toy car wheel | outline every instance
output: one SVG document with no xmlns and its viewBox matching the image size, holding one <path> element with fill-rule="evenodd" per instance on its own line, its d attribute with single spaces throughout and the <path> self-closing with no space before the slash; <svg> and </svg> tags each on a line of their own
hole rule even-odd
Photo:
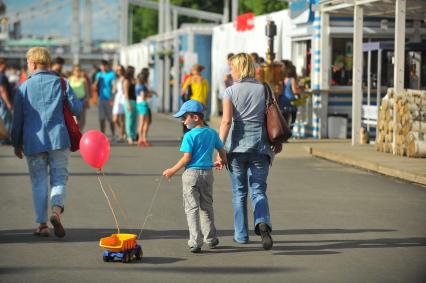
<svg viewBox="0 0 426 283">
<path fill-rule="evenodd" d="M 130 255 L 126 250 L 123 254 L 122 261 L 124 263 L 128 263 L 130 260 Z"/>
<path fill-rule="evenodd" d="M 108 256 L 103 256 L 103 261 L 105 262 L 109 262 L 110 260 Z"/>
<path fill-rule="evenodd" d="M 137 260 L 141 260 L 142 259 L 143 253 L 142 248 L 139 247 L 136 254 L 136 258 Z"/>
</svg>

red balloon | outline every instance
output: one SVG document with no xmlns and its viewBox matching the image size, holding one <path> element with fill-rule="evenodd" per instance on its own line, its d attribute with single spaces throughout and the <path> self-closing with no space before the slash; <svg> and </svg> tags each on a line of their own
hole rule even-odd
<svg viewBox="0 0 426 283">
<path fill-rule="evenodd" d="M 82 156 L 84 161 L 91 166 L 97 169 L 101 169 L 104 164 L 105 164 L 109 157 L 110 149 L 110 144 L 107 137 L 101 132 L 97 130 L 92 130 L 85 132 L 80 141 L 80 153 Z"/>
</svg>

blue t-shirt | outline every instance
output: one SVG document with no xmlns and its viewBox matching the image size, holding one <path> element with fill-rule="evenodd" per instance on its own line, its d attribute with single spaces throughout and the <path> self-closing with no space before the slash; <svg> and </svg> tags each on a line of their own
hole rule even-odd
<svg viewBox="0 0 426 283">
<path fill-rule="evenodd" d="M 217 132 L 213 129 L 208 127 L 203 127 L 201 128 L 194 128 L 192 129 L 184 135 L 180 149 L 181 152 L 187 153 L 191 153 L 192 155 L 191 161 L 187 164 L 186 168 L 203 169 L 208 169 L 213 167 L 213 161 L 212 157 L 214 149 L 218 149 L 223 148 L 223 144 L 220 139 Z"/>
<path fill-rule="evenodd" d="M 98 87 L 99 99 L 104 100 L 110 100 L 112 96 L 112 83 L 116 78 L 115 72 L 109 71 L 105 73 L 101 72 L 98 72 L 96 76 L 96 80 L 98 81 Z"/>
</svg>

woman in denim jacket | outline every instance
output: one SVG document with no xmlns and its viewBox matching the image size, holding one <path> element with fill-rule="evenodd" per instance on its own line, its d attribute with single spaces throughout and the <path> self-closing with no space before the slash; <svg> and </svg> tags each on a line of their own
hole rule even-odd
<svg viewBox="0 0 426 283">
<path fill-rule="evenodd" d="M 27 160 L 32 186 L 32 194 L 37 223 L 39 223 L 39 227 L 34 231 L 34 235 L 43 236 L 49 236 L 47 222 L 49 168 L 51 189 L 50 197 L 52 212 L 50 219 L 57 237 L 65 237 L 65 231 L 61 223 L 60 216 L 64 209 L 64 200 L 66 189 L 66 182 L 68 175 L 68 165 L 70 141 L 67 129 L 64 121 L 63 106 L 64 95 L 68 102 L 72 112 L 76 117 L 81 111 L 82 106 L 72 89 L 66 81 L 65 94 L 62 90 L 60 78 L 56 73 L 48 71 L 52 59 L 47 49 L 40 47 L 33 47 L 27 53 L 27 63 L 30 76 L 17 90 L 15 98 L 12 139 L 15 155 L 22 160 L 24 154 Z"/>
<path fill-rule="evenodd" d="M 255 79 L 255 65 L 249 54 L 240 53 L 231 57 L 231 73 L 235 83 L 226 89 L 223 99 L 223 114 L 219 134 L 221 139 L 225 144 L 225 149 L 228 154 L 229 173 L 231 178 L 232 185 L 234 217 L 234 241 L 243 244 L 248 243 L 249 239 L 248 231 L 247 200 L 249 189 L 253 208 L 255 233 L 261 236 L 263 249 L 272 249 L 273 242 L 270 233 L 272 229 L 266 192 L 269 167 L 274 153 L 279 153 L 282 148 L 281 144 L 271 145 L 268 141 L 265 122 L 265 104 L 264 85 Z"/>
</svg>

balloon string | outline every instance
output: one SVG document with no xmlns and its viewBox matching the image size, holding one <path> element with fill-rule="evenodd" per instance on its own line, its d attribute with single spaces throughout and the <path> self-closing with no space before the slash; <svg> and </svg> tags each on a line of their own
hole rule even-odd
<svg viewBox="0 0 426 283">
<path fill-rule="evenodd" d="M 145 225 L 148 219 L 148 218 L 152 216 L 151 211 L 158 192 L 163 178 L 161 176 L 160 179 L 158 183 L 157 187 L 151 201 L 150 206 L 147 212 L 147 214 L 145 218 L 141 229 L 139 234 L 137 238 L 139 240 L 141 235 L 144 230 Z"/>
<path fill-rule="evenodd" d="M 120 211 L 124 217 L 127 225 L 129 229 L 134 230 L 136 230 L 135 226 L 131 225 L 127 214 L 126 211 L 119 200 L 115 192 L 112 188 L 112 187 L 108 181 L 107 179 L 107 186 L 112 195 L 118 206 Z M 105 179 L 106 178 L 105 174 L 101 169 L 100 171 Z"/>
<path fill-rule="evenodd" d="M 111 211 L 113 215 L 118 232 L 119 235 L 120 233 L 120 229 L 118 223 L 117 218 L 108 196 L 107 195 L 104 189 L 100 178 L 100 174 L 99 173 L 103 171 L 100 169 L 99 169 L 98 173 L 98 177 L 97 175 L 103 194 L 104 193 L 105 196 Z"/>
</svg>

